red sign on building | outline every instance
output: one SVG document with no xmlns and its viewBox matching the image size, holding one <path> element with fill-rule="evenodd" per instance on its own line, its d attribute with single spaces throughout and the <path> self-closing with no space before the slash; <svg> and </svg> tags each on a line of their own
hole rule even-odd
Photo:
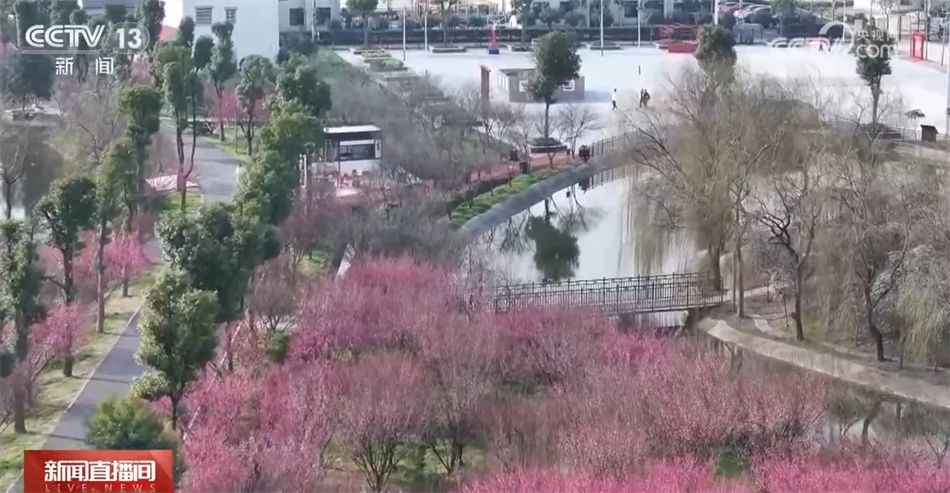
<svg viewBox="0 0 950 493">
<path fill-rule="evenodd" d="M 33 450 L 24 452 L 24 493 L 168 493 L 174 493 L 173 459 L 171 450 Z"/>
</svg>

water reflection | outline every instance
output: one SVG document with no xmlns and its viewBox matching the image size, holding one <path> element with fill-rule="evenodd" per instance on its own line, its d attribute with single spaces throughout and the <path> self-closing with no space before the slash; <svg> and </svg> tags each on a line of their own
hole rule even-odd
<svg viewBox="0 0 950 493">
<path fill-rule="evenodd" d="M 590 279 L 688 272 L 697 251 L 694 243 L 685 232 L 657 226 L 655 207 L 636 193 L 629 179 L 619 179 L 596 186 L 586 183 L 569 187 L 534 205 L 526 211 L 516 215 L 479 238 L 473 246 L 507 282 L 562 281 L 572 279 Z"/>
<path fill-rule="evenodd" d="M 552 223 L 552 216 L 549 212 L 540 217 L 529 216 L 526 228 L 526 234 L 534 243 L 534 253 L 533 258 L 536 269 L 542 274 L 542 279 L 547 282 L 556 282 L 561 280 L 574 278 L 574 269 L 578 266 L 579 250 L 577 243 L 577 237 L 571 234 L 569 229 L 562 229 Z"/>
</svg>

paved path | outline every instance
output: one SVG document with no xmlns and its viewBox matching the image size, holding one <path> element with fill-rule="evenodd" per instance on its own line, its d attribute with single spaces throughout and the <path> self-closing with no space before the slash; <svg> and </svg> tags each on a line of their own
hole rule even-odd
<svg viewBox="0 0 950 493">
<path fill-rule="evenodd" d="M 831 377 L 849 384 L 890 395 L 902 399 L 950 410 L 950 387 L 930 382 L 893 371 L 884 370 L 863 362 L 859 359 L 842 354 L 809 347 L 790 341 L 786 341 L 736 328 L 727 321 L 714 318 L 708 318 L 698 322 L 698 328 L 720 341 L 768 358 Z M 779 329 L 769 326 L 768 322 L 756 317 L 754 321 L 757 328 L 768 334 L 777 334 Z"/>
<path fill-rule="evenodd" d="M 43 445 L 42 449 L 67 449 L 84 448 L 88 421 L 98 402 L 114 395 L 126 395 L 131 387 L 131 382 L 143 372 L 143 368 L 133 357 L 139 346 L 138 313 L 137 311 L 120 336 L 65 412 L 54 430 Z M 236 191 L 239 163 L 238 159 L 217 148 L 214 143 L 205 138 L 199 138 L 195 156 L 195 169 L 193 176 L 203 194 L 203 200 L 208 202 L 229 201 Z M 161 262 L 160 247 L 156 240 L 146 245 L 146 254 L 152 261 Z M 22 491 L 22 481 L 18 479 L 6 493 L 18 493 Z M 174 130 L 163 122 L 162 132 L 174 142 Z M 185 147 L 189 153 L 191 147 Z"/>
<path fill-rule="evenodd" d="M 195 153 L 195 168 L 190 179 L 198 183 L 205 202 L 210 203 L 225 201 L 230 201 L 236 191 L 240 162 L 238 158 L 218 148 L 214 141 L 207 137 L 198 137 Z M 175 139 L 173 126 L 168 121 L 162 121 L 162 132 L 170 145 L 174 146 Z M 191 139 L 190 134 L 185 134 L 186 165 L 189 158 Z"/>
</svg>

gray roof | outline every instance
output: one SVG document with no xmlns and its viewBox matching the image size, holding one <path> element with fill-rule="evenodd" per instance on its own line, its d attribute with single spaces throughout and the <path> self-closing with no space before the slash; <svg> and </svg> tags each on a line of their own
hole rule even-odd
<svg viewBox="0 0 950 493">
<path fill-rule="evenodd" d="M 125 5 L 130 12 L 134 12 L 142 0 L 80 0 L 79 3 L 84 10 L 104 9 L 106 5 Z"/>
</svg>

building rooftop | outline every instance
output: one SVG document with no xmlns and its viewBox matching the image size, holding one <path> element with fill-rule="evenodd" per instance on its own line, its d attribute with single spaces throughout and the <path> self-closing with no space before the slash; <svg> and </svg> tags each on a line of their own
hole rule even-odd
<svg viewBox="0 0 950 493">
<path fill-rule="evenodd" d="M 354 133 L 382 132 L 380 128 L 374 125 L 353 125 L 349 126 L 342 126 L 326 127 L 323 132 L 328 135 L 336 135 Z"/>
</svg>

